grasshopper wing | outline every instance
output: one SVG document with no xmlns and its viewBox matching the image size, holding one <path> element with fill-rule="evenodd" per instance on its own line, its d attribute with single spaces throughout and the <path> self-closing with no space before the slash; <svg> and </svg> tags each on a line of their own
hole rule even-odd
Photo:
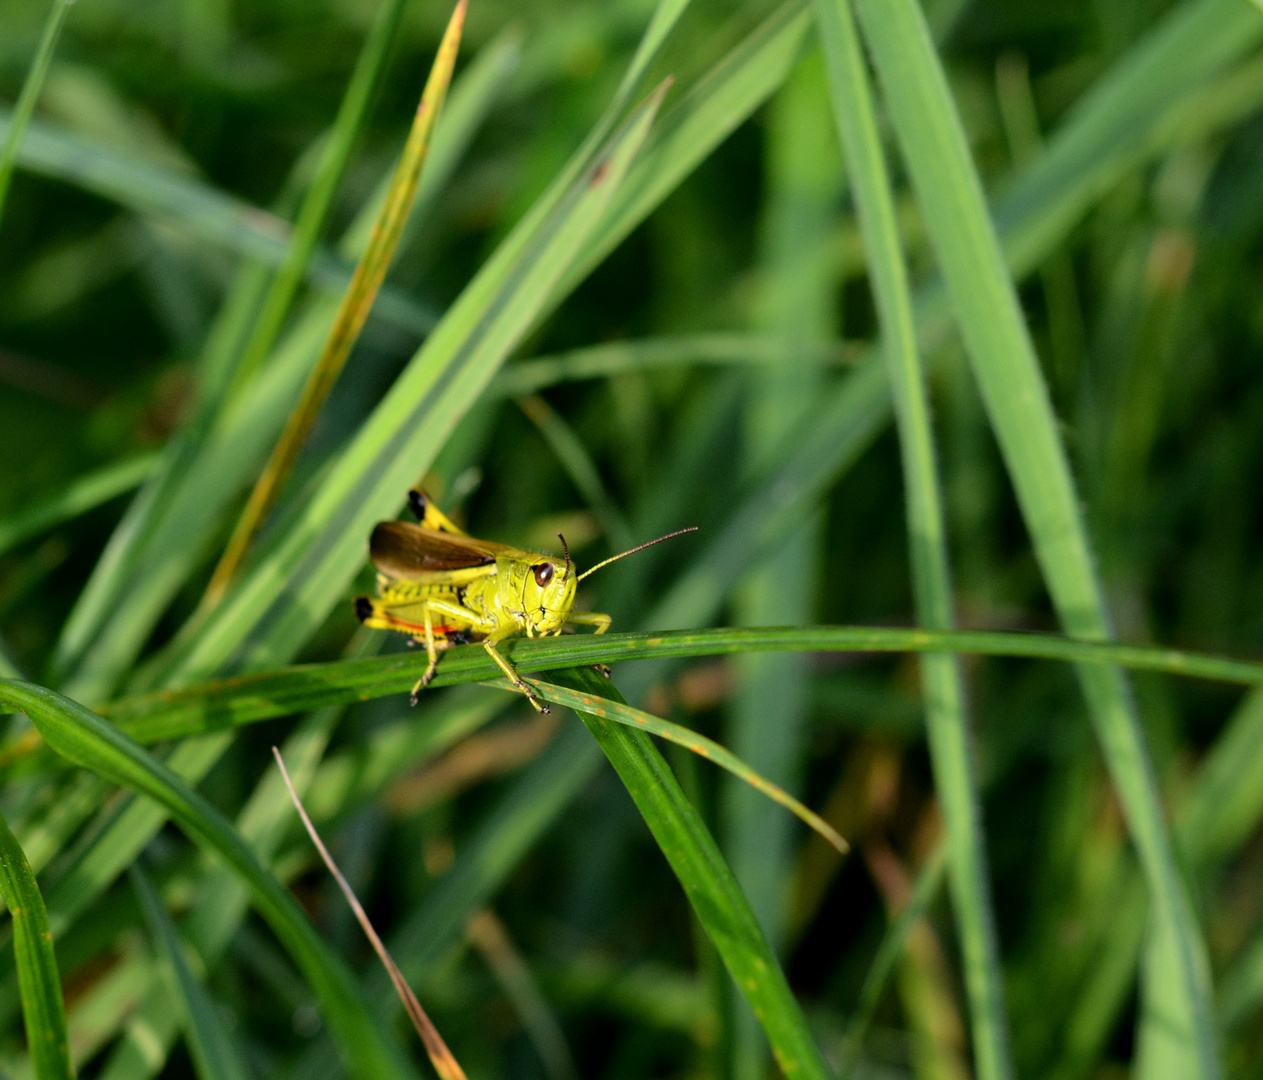
<svg viewBox="0 0 1263 1080">
<path fill-rule="evenodd" d="M 501 545 L 462 536 L 456 536 L 405 522 L 385 521 L 377 524 L 370 538 L 370 558 L 378 570 L 390 577 L 398 579 L 417 579 L 433 573 L 494 565 L 498 551 L 505 550 Z"/>
</svg>

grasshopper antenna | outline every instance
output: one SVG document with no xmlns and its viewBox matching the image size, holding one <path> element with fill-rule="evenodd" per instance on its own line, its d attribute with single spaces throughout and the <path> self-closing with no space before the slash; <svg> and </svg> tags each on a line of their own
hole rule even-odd
<svg viewBox="0 0 1263 1080">
<path fill-rule="evenodd" d="M 568 549 L 568 546 L 563 534 L 559 533 L 557 534 L 562 546 L 565 560 L 565 569 L 563 575 L 563 580 L 569 576 L 572 564 Z"/>
<path fill-rule="evenodd" d="M 698 527 L 694 526 L 672 532 L 613 556 L 593 566 L 579 576 L 577 581 L 581 581 L 586 577 L 598 570 L 624 557 L 678 536 L 698 531 Z"/>
</svg>

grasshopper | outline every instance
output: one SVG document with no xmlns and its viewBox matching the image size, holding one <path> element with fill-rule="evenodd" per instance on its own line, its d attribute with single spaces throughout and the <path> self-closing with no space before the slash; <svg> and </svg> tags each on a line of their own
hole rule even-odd
<svg viewBox="0 0 1263 1080">
<path fill-rule="evenodd" d="M 564 559 L 470 537 L 449 520 L 421 490 L 409 492 L 409 505 L 421 524 L 385 520 L 375 526 L 369 542 L 370 559 L 378 571 L 378 597 L 357 597 L 354 608 L 359 619 L 368 627 L 399 632 L 426 646 L 429 664 L 410 694 L 413 705 L 434 676 L 441 650 L 476 640 L 538 712 L 550 712 L 547 706 L 495 646 L 523 633 L 528 637 L 560 635 L 566 625 L 591 625 L 597 635 L 606 632 L 612 623 L 610 615 L 572 610 L 578 582 L 611 562 L 696 528 L 682 529 L 614 556 L 576 575 L 564 537 L 559 534 Z"/>
</svg>

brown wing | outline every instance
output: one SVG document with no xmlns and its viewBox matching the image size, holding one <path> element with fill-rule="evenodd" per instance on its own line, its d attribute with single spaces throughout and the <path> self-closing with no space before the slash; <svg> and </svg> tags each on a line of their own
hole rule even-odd
<svg viewBox="0 0 1263 1080">
<path fill-rule="evenodd" d="M 417 578 L 430 573 L 463 569 L 494 564 L 496 553 L 502 546 L 465 537 L 460 537 L 404 522 L 385 521 L 377 524 L 370 538 L 370 559 L 381 572 L 391 577 L 404 579 Z"/>
</svg>

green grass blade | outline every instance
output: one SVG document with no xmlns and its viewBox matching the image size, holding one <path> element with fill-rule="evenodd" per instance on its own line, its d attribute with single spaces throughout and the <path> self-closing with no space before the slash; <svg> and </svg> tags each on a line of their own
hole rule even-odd
<svg viewBox="0 0 1263 1080">
<path fill-rule="evenodd" d="M 51 8 L 42 33 L 35 57 L 12 114 L 3 144 L 0 148 L 0 220 L 2 220 L 4 207 L 21 143 L 47 75 L 61 30 L 73 0 L 52 0 Z"/>
<path fill-rule="evenodd" d="M 849 852 L 849 845 L 829 824 L 778 785 L 767 780 L 734 754 L 716 742 L 692 730 L 630 706 L 615 699 L 609 699 L 555 684 L 536 680 L 528 680 L 546 700 L 566 706 L 576 711 L 650 733 L 682 747 L 726 770 L 744 784 L 787 809 L 841 853 Z M 505 679 L 502 686 L 511 687 Z"/>
<path fill-rule="evenodd" d="M 245 1080 L 249 1075 L 238 1053 L 237 1046 L 223 1026 L 210 995 L 194 973 L 179 934 L 145 874 L 138 865 L 133 865 L 129 873 L 132 886 L 139 898 L 167 974 L 169 991 L 177 1000 L 184 1019 L 185 1037 L 199 1080 Z"/>
<path fill-rule="evenodd" d="M 260 666 L 291 653 L 321 620 L 363 562 L 363 540 L 376 520 L 393 515 L 417 475 L 436 455 L 458 420 L 472 405 L 510 351 L 547 308 L 554 285 L 604 211 L 647 133 L 665 90 L 664 86 L 637 111 L 553 213 L 532 229 L 513 233 L 462 294 L 402 374 L 275 551 L 201 624 L 187 627 L 176 662 L 184 671 L 206 672 L 228 661 Z"/>
<path fill-rule="evenodd" d="M 616 550 L 629 550 L 634 544 L 631 530 L 623 514 L 610 495 L 590 454 L 570 425 L 539 395 L 517 400 L 519 407 L 535 426 L 591 510 L 608 542 Z"/>
<path fill-rule="evenodd" d="M 944 517 L 927 395 L 917 344 L 907 272 L 903 258 L 892 192 L 873 111 L 872 93 L 850 7 L 846 0 L 818 0 L 815 6 L 829 73 L 835 114 L 865 244 L 895 407 L 905 481 L 906 513 L 918 624 L 929 629 L 952 629 L 954 616 Z M 960 663 L 954 656 L 928 654 L 922 658 L 922 678 L 932 765 L 947 832 L 954 908 L 961 945 L 978 1076 L 999 1080 L 1013 1075 L 1001 969 L 984 836 L 979 785 L 972 757 Z"/>
<path fill-rule="evenodd" d="M 459 0 L 441 41 L 414 120 L 385 199 L 319 357 L 279 439 L 261 473 L 207 587 L 205 603 L 216 604 L 241 566 L 254 536 L 270 512 L 330 391 L 345 365 L 365 323 L 393 259 L 413 205 L 435 127 L 453 73 L 465 18 L 466 0 Z"/>
<path fill-rule="evenodd" d="M 291 241 L 264 301 L 236 369 L 237 385 L 261 366 L 273 347 L 324 226 L 332 202 L 385 69 L 386 63 L 404 8 L 404 0 L 383 0 L 349 81 L 319 165 L 297 215 Z"/>
<path fill-rule="evenodd" d="M 39 503 L 0 523 L 0 553 L 6 552 L 37 535 L 73 519 L 135 488 L 152 473 L 158 462 L 158 454 L 145 454 L 110 464 L 78 478 L 61 491 L 42 499 Z"/>
<path fill-rule="evenodd" d="M 522 397 L 561 383 L 609 377 L 629 372 L 690 365 L 782 365 L 805 364 L 832 366 L 853 362 L 855 350 L 840 341 L 807 342 L 770 334 L 737 334 L 717 333 L 609 342 L 514 363 L 501 370 L 488 388 L 487 397 Z"/>
<path fill-rule="evenodd" d="M 958 323 L 1048 588 L 1063 625 L 1071 635 L 1100 640 L 1111 636 L 1071 475 L 1046 389 L 945 78 L 918 8 L 908 1 L 878 5 L 862 0 L 856 4 L 913 182 L 956 311 Z M 1211 1079 L 1219 1075 L 1206 950 L 1176 867 L 1143 735 L 1124 679 L 1118 670 L 1089 665 L 1078 670 L 1089 708 L 1153 894 L 1156 930 L 1170 941 L 1184 999 L 1176 1022 L 1194 1073 Z"/>
<path fill-rule="evenodd" d="M 909 932 L 923 916 L 939 891 L 947 868 L 947 847 L 940 845 L 921 868 L 906 904 L 886 930 L 863 983 L 851 1021 L 848 1025 L 840 1058 L 839 1076 L 846 1080 L 855 1075 L 856 1065 L 883 991 L 902 953 Z"/>
<path fill-rule="evenodd" d="M 932 631 L 902 628 L 817 626 L 782 628 L 734 628 L 575 636 L 505 642 L 499 649 L 524 674 L 597 663 L 686 658 L 768 650 L 884 652 L 943 652 L 1117 665 L 1139 670 L 1246 685 L 1263 685 L 1263 664 L 1153 647 L 1088 642 L 1051 635 L 981 631 Z M 294 666 L 120 700 L 102 709 L 112 722 L 143 743 L 214 733 L 242 724 L 335 704 L 347 704 L 409 691 L 428 664 L 423 654 L 402 653 L 380 658 Z M 499 670 L 479 645 L 445 651 L 432 687 L 497 679 Z"/>
<path fill-rule="evenodd" d="M 0 893 L 12 917 L 16 967 L 31 1063 L 36 1080 L 66 1080 L 74 1076 L 70 1057 L 60 979 L 44 902 L 24 852 L 4 819 L 0 816 Z"/>
<path fill-rule="evenodd" d="M 811 1077 L 825 1080 L 830 1074 L 799 1008 L 741 890 L 697 812 L 686 799 L 673 773 L 645 734 L 608 723 L 599 716 L 581 713 L 584 723 L 618 773 L 679 880 L 698 917 L 764 1029 L 777 1062 L 787 1080 Z M 588 668 L 566 673 L 579 701 L 601 697 L 623 705 L 614 686 Z M 585 709 L 603 708 L 592 700 L 583 705 Z"/>
<path fill-rule="evenodd" d="M 262 868 L 246 843 L 219 812 L 158 761 L 97 715 L 63 696 L 32 684 L 0 682 L 0 698 L 26 713 L 52 748 L 73 762 L 157 800 L 194 840 L 219 854 L 249 887 L 256 906 L 300 968 L 320 1003 L 352 1073 L 361 1080 L 413 1076 L 396 1047 L 387 1040 L 363 1005 L 350 972 L 327 949 L 292 897 Z"/>
</svg>

